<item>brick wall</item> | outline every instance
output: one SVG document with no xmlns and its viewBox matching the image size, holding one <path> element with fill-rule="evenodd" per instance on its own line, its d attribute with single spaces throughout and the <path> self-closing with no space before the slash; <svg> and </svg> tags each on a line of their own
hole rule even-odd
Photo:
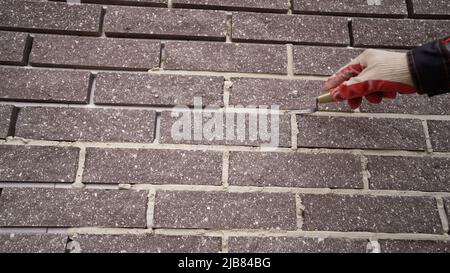
<svg viewBox="0 0 450 273">
<path fill-rule="evenodd" d="M 448 221 L 450 206 L 450 95 L 430 99 L 422 96 L 406 96 L 378 105 L 365 104 L 354 112 L 344 104 L 323 105 L 320 112 L 311 116 L 297 115 L 296 110 L 311 106 L 328 76 L 369 47 L 402 51 L 448 34 L 450 27 L 450 7 L 448 1 L 413 0 L 409 1 L 384 0 L 382 6 L 367 6 L 363 2 L 345 6 L 344 1 L 272 0 L 82 0 L 80 5 L 69 5 L 63 1 L 32 1 L 0 0 L 0 252 L 227 252 L 367 252 L 450 252 Z M 194 96 L 202 96 L 204 104 L 218 106 L 213 112 L 234 110 L 233 105 L 280 105 L 280 147 L 270 151 L 264 150 L 260 141 L 230 141 L 211 139 L 184 142 L 172 138 L 169 131 L 174 121 L 169 111 L 176 105 L 192 106 Z"/>
</svg>

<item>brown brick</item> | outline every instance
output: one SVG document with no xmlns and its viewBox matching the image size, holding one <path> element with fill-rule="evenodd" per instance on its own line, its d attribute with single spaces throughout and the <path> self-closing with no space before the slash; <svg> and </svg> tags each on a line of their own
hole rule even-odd
<svg viewBox="0 0 450 273">
<path fill-rule="evenodd" d="M 304 208 L 302 230 L 338 231 L 361 232 L 402 233 L 428 233 L 438 234 L 443 232 L 439 215 L 436 205 L 435 199 L 430 197 L 411 197 L 389 196 L 372 196 L 358 195 L 354 196 L 329 194 L 331 195 L 301 195 L 301 201 Z"/>
<path fill-rule="evenodd" d="M 294 73 L 297 75 L 301 74 L 312 75 L 323 75 L 327 76 L 335 73 L 342 67 L 348 64 L 351 60 L 355 58 L 364 51 L 361 49 L 346 48 L 326 47 L 298 46 L 294 46 Z"/>
<path fill-rule="evenodd" d="M 280 12 L 287 11 L 289 7 L 287 1 L 283 0 L 172 0 L 174 7 L 195 7 L 220 9 L 241 10 L 263 10 L 276 12 Z"/>
<path fill-rule="evenodd" d="M 353 21 L 353 27 L 354 45 L 368 47 L 372 46 L 377 47 L 396 47 L 409 48 L 418 46 L 446 36 L 450 27 L 450 20 L 421 20 L 403 19 L 401 20 L 395 19 L 354 18 Z M 389 31 L 384 30 L 389 29 Z"/>
<path fill-rule="evenodd" d="M 414 17 L 427 18 L 450 18 L 450 2 L 446 0 L 412 0 L 413 14 Z"/>
<path fill-rule="evenodd" d="M 59 140 L 72 141 L 93 141 L 116 142 L 153 142 L 154 138 L 155 124 L 155 111 L 142 110 L 108 109 L 84 108 L 35 107 L 34 107 L 25 107 L 20 110 L 16 127 L 16 136 L 32 139 Z"/>
<path fill-rule="evenodd" d="M 388 100 L 390 99 L 383 100 L 383 102 L 379 104 L 372 104 L 364 101 L 360 109 L 362 112 L 381 113 L 395 113 L 408 114 L 441 115 L 446 115 L 450 114 L 450 95 L 448 94 L 429 98 L 429 97 L 422 95 L 415 94 L 413 95 L 400 95 L 394 100 Z"/>
<path fill-rule="evenodd" d="M 429 132 L 431 140 L 433 150 L 435 151 L 442 152 L 449 152 L 450 150 L 450 140 L 449 136 L 450 132 L 450 121 L 429 120 L 428 123 Z"/>
<path fill-rule="evenodd" d="M 0 9 L 0 28 L 26 31 L 52 33 L 67 33 L 74 34 L 95 35 L 99 34 L 101 10 L 101 6 L 73 5 L 69 5 L 65 3 L 48 2 L 18 1 L 16 0 L 3 0 Z"/>
<path fill-rule="evenodd" d="M 268 105 L 266 106 L 275 105 L 280 106 L 280 109 L 302 109 L 310 107 L 315 107 L 315 97 L 320 95 L 325 83 L 323 81 L 303 80 L 290 80 L 268 79 L 244 78 L 232 78 L 231 80 L 233 84 L 230 96 L 230 104 L 235 105 L 241 105 L 245 107 L 249 106 Z"/>
<path fill-rule="evenodd" d="M 226 31 L 226 13 L 219 11 L 185 10 L 135 7 L 109 7 L 106 14 L 104 26 L 105 26 L 105 32 L 107 36 L 144 37 L 177 38 L 210 39 L 225 41 Z"/>
<path fill-rule="evenodd" d="M 111 227 L 125 227 L 142 228 L 146 227 L 146 221 L 147 191 L 142 191 L 96 190 L 55 189 L 23 188 L 4 188 L 0 196 L 0 226 L 60 227 L 86 227 L 90 226 Z"/>
<path fill-rule="evenodd" d="M 450 176 L 450 158 L 412 157 L 395 157 L 369 156 L 368 167 L 370 174 L 370 188 L 375 189 L 407 190 L 422 191 L 430 191 L 434 192 L 441 191 L 450 192 L 450 185 L 447 180 Z"/>
<path fill-rule="evenodd" d="M 365 253 L 368 240 L 363 240 L 338 239 L 330 238 L 323 239 L 317 238 L 306 238 L 284 237 L 230 237 L 228 243 L 229 252 L 232 253 Z"/>
<path fill-rule="evenodd" d="M 247 44 L 231 43 L 192 42 L 167 42 L 165 48 L 165 55 L 164 68 L 170 70 L 187 70 L 208 71 L 231 72 L 266 73 L 281 74 L 287 74 L 287 59 L 286 46 L 280 45 Z"/>
<path fill-rule="evenodd" d="M 222 169 L 222 153 L 218 152 L 196 151 L 166 150 L 117 149 L 88 148 L 86 156 L 85 169 L 83 175 L 83 181 L 86 183 L 143 183 L 158 184 L 221 185 Z"/>
<path fill-rule="evenodd" d="M 51 234 L 41 234 L 37 235 L 25 234 L 12 234 L 8 235 L 0 235 L 0 252 L 3 253 L 64 253 L 67 239 L 67 236 L 63 235 Z"/>
<path fill-rule="evenodd" d="M 193 106 L 194 101 L 194 97 L 201 97 L 205 105 L 210 105 L 223 106 L 223 93 L 224 77 L 192 76 L 166 75 L 151 75 L 147 73 L 138 74 L 122 73 L 99 73 L 96 80 L 95 95 L 94 99 L 96 104 L 144 105 L 172 106 L 179 105 Z"/>
<path fill-rule="evenodd" d="M 221 237 L 190 236 L 176 236 L 154 235 L 79 235 L 72 237 L 72 240 L 79 243 L 81 248 L 81 252 L 86 253 L 217 253 L 221 251 Z"/>
<path fill-rule="evenodd" d="M 12 32 L 0 31 L 0 64 L 23 65 L 25 64 L 25 56 L 26 46 L 28 34 L 24 33 L 18 33 Z"/>
<path fill-rule="evenodd" d="M 167 228 L 194 228 L 217 229 L 285 229 L 289 230 L 296 229 L 295 197 L 291 194 L 281 193 L 239 193 L 217 192 L 157 192 L 156 197 L 154 218 L 156 227 Z"/>
<path fill-rule="evenodd" d="M 120 39 L 84 37 L 60 36 L 37 35 L 34 40 L 30 58 L 31 64 L 37 66 L 66 67 L 72 68 L 105 69 L 132 70 L 140 70 L 145 71 L 159 66 L 160 46 L 159 42 L 148 40 Z"/>
<path fill-rule="evenodd" d="M 287 147 L 291 147 L 291 128 L 289 115 L 258 115 L 255 113 L 234 113 L 230 111 L 224 112 L 207 112 L 203 111 L 203 116 L 201 124 L 196 122 L 197 118 L 202 113 L 198 111 L 183 111 L 175 110 L 162 112 L 161 119 L 161 130 L 160 143 L 186 144 L 205 145 L 232 145 L 255 146 L 264 146 L 275 147 L 273 146 Z M 253 130 L 255 123 L 250 121 L 257 120 L 257 124 L 267 124 L 267 130 Z M 276 134 L 276 123 L 272 123 L 272 119 L 278 119 L 278 134 Z M 220 123 L 218 129 L 213 127 L 214 120 Z M 201 127 L 197 130 L 194 128 L 197 123 Z M 254 133 L 257 132 L 256 136 L 250 135 L 250 131 Z M 172 131 L 178 134 L 173 136 Z M 223 118 L 223 124 L 219 121 Z M 250 124 L 252 124 L 252 130 L 250 130 Z"/>
<path fill-rule="evenodd" d="M 9 182 L 74 182 L 78 166 L 79 148 L 67 147 L 33 146 L 0 145 L 0 181 Z"/>
<path fill-rule="evenodd" d="M 233 152 L 230 154 L 229 181 L 229 185 L 248 186 L 262 186 L 266 187 L 275 186 L 317 188 L 362 188 L 361 161 L 353 155 L 343 154 L 312 154 L 290 153 L 263 153 Z"/>
<path fill-rule="evenodd" d="M 84 71 L 62 70 L 48 70 L 21 68 L 0 67 L 0 81 L 2 84 L 0 87 L 0 100 L 28 101 L 60 102 L 75 103 L 87 103 L 88 99 L 89 83 L 90 73 Z"/>
<path fill-rule="evenodd" d="M 298 142 L 299 147 L 317 147 L 365 149 L 381 149 L 404 150 L 425 150 L 425 140 L 424 131 L 420 120 L 384 118 L 368 118 L 316 116 L 297 116 L 299 129 Z"/>
<path fill-rule="evenodd" d="M 381 240 L 379 241 L 382 253 L 450 253 L 450 241 L 423 241 L 401 240 Z"/>
<path fill-rule="evenodd" d="M 5 105 L 0 105 L 0 138 L 7 138 L 9 129 L 11 116 L 13 110 L 13 106 Z"/>
<path fill-rule="evenodd" d="M 371 5 L 366 1 L 352 1 L 330 0 L 326 1 L 308 0 L 294 0 L 294 11 L 298 12 L 316 14 L 335 14 L 344 15 L 342 14 L 351 15 L 375 16 L 396 17 L 406 17 L 408 13 L 406 4 L 404 1 L 392 0 L 382 0 L 382 5 Z"/>
<path fill-rule="evenodd" d="M 233 31 L 232 36 L 235 41 L 244 41 L 248 40 L 253 41 L 289 42 L 315 44 L 349 45 L 348 22 L 346 18 L 336 17 L 315 16 L 293 15 L 282 15 L 254 13 L 233 13 Z"/>
</svg>

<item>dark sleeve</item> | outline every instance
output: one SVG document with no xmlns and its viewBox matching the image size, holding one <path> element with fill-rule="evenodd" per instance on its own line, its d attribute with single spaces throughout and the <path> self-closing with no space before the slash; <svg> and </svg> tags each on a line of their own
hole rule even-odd
<svg viewBox="0 0 450 273">
<path fill-rule="evenodd" d="M 408 61 L 411 74 L 419 94 L 427 94 L 429 97 L 450 92 L 450 36 L 447 38 L 435 41 L 414 49 L 408 52 Z"/>
</svg>

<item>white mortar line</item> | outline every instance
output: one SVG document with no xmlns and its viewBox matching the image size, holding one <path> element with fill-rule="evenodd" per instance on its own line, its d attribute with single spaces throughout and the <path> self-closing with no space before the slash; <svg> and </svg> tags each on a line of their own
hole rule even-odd
<svg viewBox="0 0 450 273">
<path fill-rule="evenodd" d="M 444 232 L 448 234 L 449 230 L 449 224 L 447 216 L 445 209 L 444 202 L 442 198 L 443 197 L 436 197 L 437 206 L 439 213 L 441 221 L 441 222 Z"/>
<path fill-rule="evenodd" d="M 273 186 L 269 187 L 243 186 L 229 186 L 225 189 L 221 184 L 220 186 L 198 185 L 164 184 L 163 185 L 151 184 L 133 184 L 129 190 L 142 191 L 142 190 L 163 191 L 173 191 L 210 192 L 248 193 L 274 193 L 299 194 L 327 195 L 331 194 L 340 195 L 351 195 L 366 196 L 407 197 L 440 198 L 446 198 L 450 197 L 450 192 L 427 192 L 402 190 L 383 190 L 349 189 L 312 188 L 277 187 Z M 2 182 L 0 187 L 7 188 L 27 188 L 31 187 L 36 188 L 46 188 L 40 184 L 42 183 L 28 183 L 27 184 Z M 85 184 L 85 189 L 99 189 L 103 190 L 107 189 L 114 190 L 119 190 L 118 184 L 90 184 Z M 68 188 L 66 185 L 64 188 Z"/>
<path fill-rule="evenodd" d="M 294 150 L 298 149 L 298 140 L 299 128 L 297 122 L 297 115 L 295 114 L 291 114 L 291 139 L 292 149 Z"/>
<path fill-rule="evenodd" d="M 288 44 L 286 45 L 287 49 L 287 71 L 288 77 L 294 77 L 294 61 L 293 50 L 293 46 L 292 44 Z"/>
<path fill-rule="evenodd" d="M 155 118 L 155 125 L 154 129 L 155 131 L 154 138 L 155 138 L 153 143 L 155 144 L 159 144 L 161 137 L 161 113 L 159 112 L 157 112 Z"/>
<path fill-rule="evenodd" d="M 363 189 L 368 190 L 370 189 L 369 185 L 370 173 L 368 169 L 368 159 L 364 155 L 360 155 L 361 164 L 362 172 L 363 185 Z"/>
<path fill-rule="evenodd" d="M 378 240 L 413 240 L 446 241 L 450 241 L 450 236 L 446 234 L 431 234 L 409 233 L 384 233 L 362 232 L 317 231 L 302 231 L 298 230 L 294 231 L 280 230 L 250 230 L 242 229 L 220 230 L 190 229 L 150 229 L 116 228 L 85 227 L 73 228 L 47 228 L 39 228 L 19 227 L 17 228 L 0 228 L 0 234 L 43 234 L 47 233 L 54 234 L 62 234 L 72 236 L 83 234 L 114 235 L 142 235 L 147 234 L 173 236 L 196 236 L 219 237 L 284 237 L 325 238 L 357 239 Z"/>
<path fill-rule="evenodd" d="M 147 212 L 146 217 L 147 215 L 147 229 L 152 229 L 154 225 L 154 210 L 155 202 L 156 192 L 154 189 L 150 189 L 148 193 L 148 197 Z"/>
<path fill-rule="evenodd" d="M 303 213 L 305 208 L 302 204 L 302 202 L 299 194 L 297 193 L 295 194 L 296 208 L 297 228 L 298 230 L 302 230 L 303 224 Z"/>
<path fill-rule="evenodd" d="M 361 232 L 346 232 L 324 231 L 293 231 L 271 230 L 218 230 L 174 229 L 154 229 L 154 235 L 170 235 L 174 236 L 187 235 L 198 235 L 218 237 L 224 236 L 233 237 L 301 237 L 324 238 L 337 238 L 360 239 L 369 239 L 371 238 L 375 240 L 384 239 L 415 240 L 424 240 L 441 241 L 450 240 L 450 236 L 438 234 L 422 234 L 414 233 L 410 234 L 404 233 L 383 233 Z"/>
<path fill-rule="evenodd" d="M 288 7 L 287 14 L 292 15 L 293 13 L 293 8 L 294 10 L 293 4 L 293 0 L 286 0 L 288 3 Z"/>
<path fill-rule="evenodd" d="M 169 9 L 173 8 L 173 0 L 168 0 L 167 2 L 167 6 Z"/>
<path fill-rule="evenodd" d="M 221 253 L 229 253 L 229 246 L 228 248 L 229 237 L 227 236 L 222 236 L 222 243 L 221 248 L 222 246 Z"/>
<path fill-rule="evenodd" d="M 43 234 L 47 233 L 47 228 L 43 227 L 44 228 L 26 227 L 4 227 L 0 227 L 0 235 L 22 234 Z"/>
<path fill-rule="evenodd" d="M 232 78 L 226 77 L 224 81 L 223 95 L 224 107 L 227 108 L 230 106 L 230 98 L 232 91 L 232 87 L 233 83 L 230 79 Z"/>
<path fill-rule="evenodd" d="M 222 185 L 226 190 L 229 186 L 229 159 L 230 153 L 229 151 L 225 151 L 223 152 L 222 161 Z"/>
<path fill-rule="evenodd" d="M 98 69 L 76 68 L 65 68 L 63 67 L 59 68 L 53 67 L 17 66 L 1 64 L 0 67 L 5 68 L 34 69 L 32 70 L 57 70 L 84 71 L 100 73 L 142 74 L 165 75 L 204 76 L 209 77 L 218 77 L 249 78 L 275 79 L 286 80 L 310 80 L 325 81 L 329 78 L 325 76 L 308 75 L 302 74 L 298 75 L 290 76 L 286 74 L 272 74 L 258 73 L 236 72 L 225 72 L 185 70 L 166 70 L 152 69 L 145 71 L 114 70 L 110 69 Z"/>
<path fill-rule="evenodd" d="M 428 124 L 426 120 L 422 120 L 422 122 L 425 138 L 427 151 L 428 153 L 432 153 L 433 151 L 433 149 L 429 132 L 429 129 Z"/>
<path fill-rule="evenodd" d="M 222 145 L 202 145 L 180 144 L 141 143 L 128 143 L 106 142 L 84 142 L 78 141 L 74 142 L 62 141 L 33 140 L 29 139 L 25 139 L 18 137 L 9 137 L 6 139 L 0 139 L 0 145 L 12 145 L 47 146 L 70 147 L 103 148 L 117 149 L 115 148 L 132 149 L 178 150 L 201 151 L 214 151 L 221 152 L 225 151 L 242 152 L 257 152 L 280 153 L 320 154 L 351 154 L 357 156 L 362 154 L 366 156 L 387 156 L 410 157 L 443 158 L 450 158 L 450 152 L 434 152 L 431 154 L 421 151 L 387 150 L 372 150 L 350 149 L 315 148 L 299 148 L 292 151 L 292 147 L 286 148 L 267 149 L 263 147 L 242 146 Z"/>
<path fill-rule="evenodd" d="M 12 105 L 18 107 L 58 107 L 81 108 L 112 109 L 127 109 L 134 110 L 157 111 L 159 112 L 164 111 L 169 111 L 188 112 L 193 110 L 191 109 L 179 108 L 175 107 L 157 106 L 140 106 L 116 105 L 82 104 L 60 103 L 31 102 L 15 101 L 0 101 L 0 105 Z M 433 120 L 450 121 L 450 115 L 421 115 L 403 114 L 381 113 L 332 112 L 326 111 L 322 111 L 309 115 L 313 116 L 342 117 L 355 118 L 367 118 L 390 119 L 409 119 L 425 121 L 426 120 Z M 208 109 L 203 109 L 204 112 L 218 112 L 241 113 L 258 113 L 259 109 L 257 108 L 230 108 Z M 277 110 L 267 109 L 269 114 L 295 114 L 302 109 L 282 110 Z"/>
<path fill-rule="evenodd" d="M 147 234 L 149 235 L 154 234 L 154 230 L 150 229 L 118 228 L 110 228 L 88 227 L 80 227 L 78 228 L 67 228 L 64 234 L 69 234 L 67 235 L 75 236 L 79 234 L 102 235 L 143 235 Z"/>
<path fill-rule="evenodd" d="M 76 174 L 75 182 L 72 185 L 73 188 L 84 188 L 85 186 L 82 181 L 82 178 L 85 166 L 86 152 L 86 148 L 84 147 L 80 147 L 79 153 L 78 168 Z"/>
<path fill-rule="evenodd" d="M 232 22 L 232 13 L 230 12 L 226 12 L 226 27 L 225 31 L 226 37 L 226 43 L 232 43 L 232 32 L 233 34 L 232 27 L 233 27 Z"/>
</svg>

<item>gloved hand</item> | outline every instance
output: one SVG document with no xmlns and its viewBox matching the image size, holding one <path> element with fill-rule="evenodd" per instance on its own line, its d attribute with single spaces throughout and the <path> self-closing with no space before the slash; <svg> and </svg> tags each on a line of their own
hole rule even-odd
<svg viewBox="0 0 450 273">
<path fill-rule="evenodd" d="M 326 87 L 331 93 L 335 101 L 347 100 L 352 110 L 357 108 L 361 105 L 363 96 L 371 103 L 380 103 L 383 98 L 396 99 L 397 93 L 406 94 L 416 93 L 416 88 L 413 82 L 408 65 L 406 53 L 400 53 L 381 50 L 368 49 L 347 65 L 341 69 L 327 80 Z"/>
</svg>

